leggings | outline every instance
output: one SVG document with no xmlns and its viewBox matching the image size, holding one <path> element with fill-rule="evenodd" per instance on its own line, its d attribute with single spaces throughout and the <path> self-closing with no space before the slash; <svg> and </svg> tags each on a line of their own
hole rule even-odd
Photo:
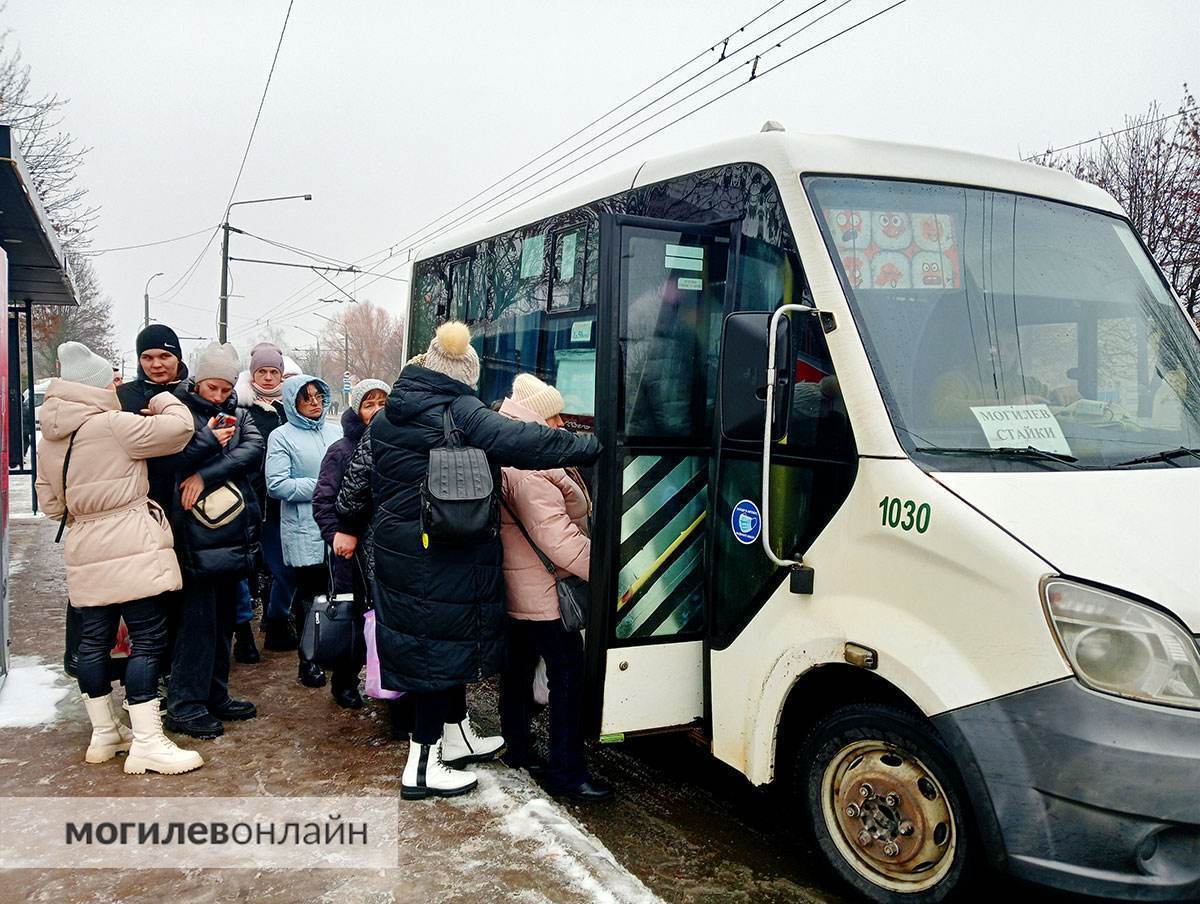
<svg viewBox="0 0 1200 904">
<path fill-rule="evenodd" d="M 131 705 L 148 702 L 156 697 L 160 662 L 167 644 L 167 619 L 159 597 L 103 606 L 78 607 L 81 617 L 81 632 L 78 650 L 77 679 L 82 693 L 93 698 L 105 696 L 111 692 L 109 654 L 116 640 L 120 619 L 124 618 L 129 634 L 132 651 L 127 663 L 125 676 L 126 698 Z"/>
</svg>

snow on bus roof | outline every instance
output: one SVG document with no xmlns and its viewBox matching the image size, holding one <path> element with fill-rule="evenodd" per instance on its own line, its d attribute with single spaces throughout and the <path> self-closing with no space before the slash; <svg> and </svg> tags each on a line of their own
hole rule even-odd
<svg viewBox="0 0 1200 904">
<path fill-rule="evenodd" d="M 772 173 L 785 196 L 801 189 L 795 177 L 808 172 L 943 182 L 1022 193 L 1118 213 L 1123 211 L 1109 194 L 1062 171 L 1019 161 L 957 150 L 836 135 L 789 133 L 773 131 L 725 140 L 643 162 L 533 201 L 516 209 L 454 231 L 420 247 L 413 258 L 418 261 L 492 237 L 548 217 L 634 188 L 720 165 L 742 162 L 758 163 Z"/>
</svg>

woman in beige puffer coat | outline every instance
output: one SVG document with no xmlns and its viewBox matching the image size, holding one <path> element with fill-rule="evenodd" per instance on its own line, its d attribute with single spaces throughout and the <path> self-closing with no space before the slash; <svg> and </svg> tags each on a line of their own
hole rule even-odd
<svg viewBox="0 0 1200 904">
<path fill-rule="evenodd" d="M 588 581 L 591 545 L 588 533 L 592 503 L 584 480 L 576 469 L 550 469 L 537 472 L 505 467 L 502 471 L 503 508 L 501 526 L 508 619 L 507 663 L 502 679 L 501 706 L 502 733 L 508 748 L 505 760 L 512 766 L 534 767 L 529 739 L 531 685 L 539 656 L 546 660 L 550 697 L 550 750 L 544 778 L 549 789 L 579 801 L 600 801 L 613 795 L 608 785 L 590 777 L 585 761 L 581 718 L 584 662 L 581 632 L 562 629 L 555 579 L 572 575 Z M 517 375 L 511 392 L 498 411 L 516 420 L 544 422 L 552 427 L 562 428 L 563 398 L 557 390 L 529 374 Z M 553 576 L 532 547 L 531 539 L 558 570 Z M 515 519 L 519 519 L 530 537 L 526 539 Z"/>
<path fill-rule="evenodd" d="M 45 514 L 68 525 L 65 554 L 69 600 L 82 614 L 77 676 L 93 731 L 85 759 L 91 763 L 103 762 L 126 750 L 126 773 L 178 773 L 197 768 L 204 762 L 196 752 L 180 750 L 162 732 L 157 700 L 158 666 L 166 640 L 166 616 L 156 596 L 182 587 L 169 524 L 163 510 L 148 499 L 147 458 L 176 454 L 186 446 L 194 431 L 190 411 L 169 392 L 151 398 L 145 416 L 122 411 L 112 384 L 112 366 L 80 343 L 68 342 L 58 348 L 62 378 L 50 382 L 40 417 L 39 467 L 36 488 Z M 120 722 L 112 700 L 107 659 L 123 617 L 132 645 L 124 681 L 133 734 Z"/>
</svg>

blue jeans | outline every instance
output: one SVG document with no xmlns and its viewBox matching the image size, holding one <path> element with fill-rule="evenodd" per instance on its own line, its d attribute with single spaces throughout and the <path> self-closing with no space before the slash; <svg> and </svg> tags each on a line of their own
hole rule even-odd
<svg viewBox="0 0 1200 904">
<path fill-rule="evenodd" d="M 78 607 L 81 617 L 81 631 L 78 649 L 77 678 L 81 692 L 89 697 L 103 697 L 111 692 L 109 654 L 116 641 L 120 619 L 124 618 L 129 633 L 131 653 L 127 663 L 125 676 L 126 698 L 131 705 L 148 702 L 157 696 L 159 662 L 167 644 L 167 617 L 159 597 L 103 606 Z"/>
<path fill-rule="evenodd" d="M 242 580 L 237 586 L 236 594 L 237 598 L 236 613 L 236 620 L 238 624 L 247 623 L 253 620 L 253 605 L 250 593 L 248 580 Z"/>
<path fill-rule="evenodd" d="M 264 619 L 286 619 L 291 617 L 292 600 L 295 593 L 295 571 L 284 563 L 281 543 L 280 524 L 277 519 L 268 518 L 264 521 L 261 539 L 261 547 L 264 561 L 273 577 L 271 592 L 265 608 Z"/>
</svg>

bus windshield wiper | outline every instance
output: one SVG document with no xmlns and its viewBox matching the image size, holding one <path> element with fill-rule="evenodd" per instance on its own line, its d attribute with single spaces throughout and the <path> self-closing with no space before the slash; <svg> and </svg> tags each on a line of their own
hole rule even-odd
<svg viewBox="0 0 1200 904">
<path fill-rule="evenodd" d="M 1032 446 L 1020 447 L 957 447 L 917 446 L 914 451 L 935 454 L 971 454 L 989 456 L 1024 457 L 1052 461 L 1077 468 L 1082 467 L 1075 464 L 1079 459 L 1070 455 L 1055 453 Z"/>
<path fill-rule="evenodd" d="M 1200 450 L 1181 446 L 1175 449 L 1166 450 L 1114 463 L 1114 467 L 1156 462 L 1171 462 L 1176 458 L 1188 456 L 1200 459 Z"/>
</svg>

